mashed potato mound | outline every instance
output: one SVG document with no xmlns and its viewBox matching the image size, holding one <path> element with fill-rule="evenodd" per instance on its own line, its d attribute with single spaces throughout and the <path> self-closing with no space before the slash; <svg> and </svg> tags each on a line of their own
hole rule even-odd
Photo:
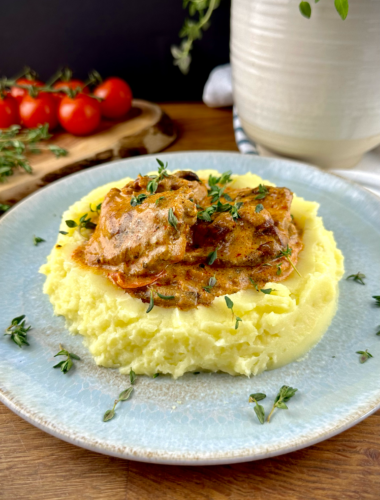
<svg viewBox="0 0 380 500">
<path fill-rule="evenodd" d="M 230 296 L 234 303 L 234 313 L 242 319 L 237 330 L 223 296 L 217 297 L 210 307 L 200 306 L 196 309 L 184 311 L 174 308 L 154 307 L 150 314 L 146 313 L 147 305 L 114 285 L 104 276 L 80 266 L 71 259 L 72 252 L 86 237 L 80 235 L 77 229 L 68 229 L 64 221 L 70 219 L 78 221 L 81 216 L 100 203 L 111 187 L 121 188 L 132 179 L 126 178 L 98 188 L 70 207 L 63 215 L 60 229 L 70 234 L 58 236 L 57 244 L 40 270 L 46 277 L 44 293 L 48 294 L 56 315 L 64 315 L 70 333 L 84 335 L 85 342 L 98 365 L 119 369 L 127 375 L 132 367 L 136 373 L 151 376 L 156 373 L 169 374 L 176 378 L 189 371 L 201 370 L 226 372 L 232 375 L 256 375 L 265 370 L 282 366 L 302 356 L 321 339 L 336 312 L 339 281 L 343 274 L 343 257 L 335 242 L 333 233 L 324 228 L 322 219 L 317 216 L 318 204 L 294 196 L 291 212 L 298 226 L 303 232 L 304 249 L 300 254 L 297 268 L 303 277 L 294 273 L 282 283 L 267 283 L 265 287 L 274 289 L 270 295 L 252 290 L 244 290 Z M 255 187 L 260 183 L 274 185 L 252 174 L 233 176 L 232 188 Z M 206 170 L 197 172 L 202 179 L 217 171 Z"/>
</svg>

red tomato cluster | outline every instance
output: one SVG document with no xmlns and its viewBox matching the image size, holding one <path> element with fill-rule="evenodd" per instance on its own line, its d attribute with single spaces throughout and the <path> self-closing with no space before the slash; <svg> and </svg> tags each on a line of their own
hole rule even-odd
<svg viewBox="0 0 380 500">
<path fill-rule="evenodd" d="M 128 84 L 120 78 L 113 77 L 107 79 L 96 87 L 92 95 L 83 81 L 74 79 L 56 82 L 52 87 L 46 88 L 42 82 L 36 79 L 20 78 L 15 82 L 19 85 L 29 85 L 30 89 L 12 86 L 9 91 L 3 89 L 0 93 L 0 129 L 9 127 L 14 124 L 20 124 L 31 129 L 48 122 L 50 131 L 57 127 L 58 123 L 67 131 L 75 135 L 87 135 L 93 133 L 98 127 L 102 117 L 109 119 L 116 119 L 121 118 L 130 110 L 132 103 L 132 93 Z"/>
</svg>

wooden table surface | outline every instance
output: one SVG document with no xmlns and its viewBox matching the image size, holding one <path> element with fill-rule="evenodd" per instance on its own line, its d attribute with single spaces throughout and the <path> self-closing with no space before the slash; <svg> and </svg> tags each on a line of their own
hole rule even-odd
<svg viewBox="0 0 380 500">
<path fill-rule="evenodd" d="M 380 499 L 380 411 L 355 427 L 329 440 L 300 451 L 274 458 L 244 464 L 206 467 L 185 467 L 154 465 L 122 460 L 90 452 L 59 440 L 43 432 L 22 420 L 0 403 L 0 500 L 55 500 L 64 499 L 87 500 L 99 499 L 120 500 L 183 500 L 238 500 L 242 499 L 275 500 L 293 499 L 306 500 Z M 166 151 L 197 150 L 237 150 L 232 129 L 232 113 L 230 109 L 212 110 L 201 104 L 163 104 L 163 109 L 177 122 L 180 132 L 179 139 Z"/>
</svg>

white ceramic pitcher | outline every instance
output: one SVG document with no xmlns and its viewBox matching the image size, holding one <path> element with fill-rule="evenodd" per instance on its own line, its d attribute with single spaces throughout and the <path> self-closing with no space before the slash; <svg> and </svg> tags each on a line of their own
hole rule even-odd
<svg viewBox="0 0 380 500">
<path fill-rule="evenodd" d="M 334 0 L 324 0 L 312 5 L 312 16 L 308 20 L 299 13 L 299 0 L 232 0 L 231 41 L 231 56 L 234 90 L 234 99 L 243 126 L 249 137 L 268 150 L 283 155 L 299 158 L 326 168 L 348 168 L 354 166 L 365 152 L 380 144 L 380 0 L 350 0 L 348 18 L 344 22 L 335 10 Z"/>
</svg>

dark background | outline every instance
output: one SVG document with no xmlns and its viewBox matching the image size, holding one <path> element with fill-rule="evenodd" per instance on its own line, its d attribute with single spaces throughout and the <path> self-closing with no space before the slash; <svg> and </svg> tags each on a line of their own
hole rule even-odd
<svg viewBox="0 0 380 500">
<path fill-rule="evenodd" d="M 177 67 L 173 66 L 170 46 L 180 42 L 178 34 L 186 15 L 181 0 L 16 0 L 1 2 L 0 29 L 0 74 L 11 77 L 18 73 L 26 65 L 32 66 L 45 80 L 61 66 L 66 65 L 71 67 L 78 78 L 85 79 L 89 70 L 97 69 L 103 77 L 115 75 L 125 78 L 129 82 L 135 97 L 158 101 L 193 100 L 201 99 L 203 87 L 210 72 L 215 66 L 229 61 L 229 32 L 230 0 L 222 0 L 220 7 L 212 15 L 211 26 L 195 44 L 190 72 L 187 76 L 182 75 Z"/>
</svg>

